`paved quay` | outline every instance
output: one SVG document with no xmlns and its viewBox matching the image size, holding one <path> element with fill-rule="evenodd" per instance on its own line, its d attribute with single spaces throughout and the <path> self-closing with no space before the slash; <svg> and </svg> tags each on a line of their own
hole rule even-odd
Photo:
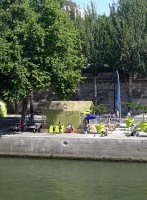
<svg viewBox="0 0 147 200">
<path fill-rule="evenodd" d="M 57 158 L 76 159 L 99 160 L 115 160 L 136 161 L 140 161 L 147 162 L 147 133 L 141 133 L 139 137 L 130 136 L 123 131 L 114 131 L 113 133 L 108 135 L 109 136 L 102 137 L 98 134 L 89 134 L 67 133 L 59 134 L 37 133 L 30 133 L 26 132 L 9 135 L 2 135 L 0 138 L 0 156 L 17 156 L 38 157 Z"/>
<path fill-rule="evenodd" d="M 123 123 L 121 128 L 116 128 L 116 130 L 106 136 L 103 137 L 99 134 L 94 133 L 90 134 L 68 133 L 57 134 L 43 133 L 36 133 L 26 132 L 11 134 L 8 133 L 0 136 L 0 156 L 29 156 L 53 158 L 60 158 L 79 159 L 102 160 L 113 160 L 140 161 L 147 162 L 147 133 L 139 131 L 139 136 L 131 136 L 131 130 L 127 129 Z M 140 120 L 138 117 L 134 120 Z"/>
<path fill-rule="evenodd" d="M 131 131 L 126 130 L 122 131 L 117 130 L 110 133 L 109 132 L 108 136 L 101 136 L 101 134 L 93 133 L 88 134 L 76 133 L 63 133 L 59 134 L 47 133 L 40 133 L 24 132 L 17 133 L 9 135 L 9 133 L 6 135 L 4 136 L 19 137 L 41 137 L 58 138 L 87 138 L 91 138 L 106 139 L 104 140 L 111 139 L 124 139 L 129 140 L 131 139 L 140 140 L 144 139 L 145 141 L 147 138 L 147 133 L 146 133 L 139 131 L 139 136 L 131 136 Z"/>
</svg>

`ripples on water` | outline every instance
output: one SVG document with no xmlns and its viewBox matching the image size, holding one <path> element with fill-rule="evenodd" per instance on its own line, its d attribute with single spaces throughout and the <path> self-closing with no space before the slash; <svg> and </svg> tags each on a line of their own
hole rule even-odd
<svg viewBox="0 0 147 200">
<path fill-rule="evenodd" d="M 147 200 L 147 164 L 145 163 L 116 162 L 88 161 L 66 160 L 53 160 L 43 159 L 9 158 L 0 158 L 0 200 L 115 200 Z"/>
</svg>

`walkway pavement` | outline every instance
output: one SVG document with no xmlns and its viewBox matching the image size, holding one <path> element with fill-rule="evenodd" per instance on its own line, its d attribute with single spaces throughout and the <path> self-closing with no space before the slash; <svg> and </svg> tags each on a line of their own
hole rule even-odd
<svg viewBox="0 0 147 200">
<path fill-rule="evenodd" d="M 146 133 L 139 131 L 139 136 L 131 136 L 131 132 L 126 129 L 127 130 L 116 130 L 106 136 L 101 136 L 101 134 L 92 133 L 88 134 L 71 133 L 54 134 L 52 133 L 40 133 L 24 132 L 19 132 L 12 135 L 12 136 L 27 137 L 44 137 L 59 138 L 63 139 L 64 138 L 88 138 L 86 139 L 91 138 L 108 139 L 126 139 L 131 140 L 129 139 L 147 140 L 147 133 Z"/>
<path fill-rule="evenodd" d="M 52 134 L 46 133 L 36 133 L 26 132 L 16 133 L 15 135 L 23 136 L 27 136 L 36 137 L 36 136 L 41 137 L 41 136 L 48 137 L 60 137 L 62 138 L 67 137 L 72 138 L 76 137 L 81 138 L 93 138 L 91 137 L 100 138 L 118 139 L 124 138 L 127 139 L 133 138 L 136 139 L 138 138 L 147 139 L 147 133 L 146 133 L 139 131 L 139 137 L 133 136 L 131 136 L 131 131 L 128 131 L 130 130 L 126 128 L 125 123 L 122 123 L 121 126 L 121 128 L 116 128 L 116 130 L 109 134 L 108 135 L 108 136 L 101 137 L 101 135 L 99 134 L 94 133 L 90 134 L 86 134 L 72 133 Z M 135 115 L 137 116 L 133 116 L 135 124 L 142 120 L 143 116 L 141 115 Z M 8 115 L 8 118 L 18 118 L 18 119 L 22 116 L 20 115 Z M 39 120 L 41 121 L 43 119 L 42 115 L 35 115 L 35 120 Z M 2 128 L 0 131 L 2 134 Z M 145 117 L 147 120 L 147 115 Z M 125 119 L 121 120 L 124 121 L 124 120 Z M 8 132 L 7 134 L 9 134 Z"/>
</svg>

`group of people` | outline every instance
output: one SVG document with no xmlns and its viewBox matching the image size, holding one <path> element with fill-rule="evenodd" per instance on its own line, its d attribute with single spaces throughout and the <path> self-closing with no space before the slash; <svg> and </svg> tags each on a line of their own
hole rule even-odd
<svg viewBox="0 0 147 200">
<path fill-rule="evenodd" d="M 108 116 L 109 120 L 109 122 L 112 120 L 116 120 L 118 123 L 120 120 L 120 115 L 118 110 L 114 110 L 116 111 L 114 113 L 110 113 Z"/>
<path fill-rule="evenodd" d="M 68 133 L 72 133 L 73 131 L 73 126 L 69 124 L 67 126 L 64 132 L 63 128 L 64 130 L 64 126 L 63 123 L 62 125 L 60 121 L 57 126 L 57 124 L 53 123 L 53 133 L 56 133 L 58 131 L 56 130 L 58 125 L 59 132 L 60 133 L 64 133 L 62 132 Z"/>
<path fill-rule="evenodd" d="M 74 129 L 72 125 L 68 124 L 66 128 L 65 129 L 64 131 L 63 128 L 63 123 L 62 125 L 60 121 L 58 124 L 53 123 L 52 128 L 54 129 L 50 132 L 57 133 L 57 132 L 61 133 L 65 132 L 66 133 L 70 133 L 74 132 Z M 83 126 L 84 134 L 88 134 L 90 131 L 90 125 L 88 121 L 89 120 L 84 120 L 83 122 Z M 57 125 L 58 127 L 58 132 L 57 129 Z"/>
<path fill-rule="evenodd" d="M 114 125 L 111 124 L 111 120 L 115 119 L 118 123 L 120 119 L 119 111 L 117 110 L 116 109 L 115 113 L 112 114 L 111 112 L 108 116 L 109 119 L 107 123 L 105 129 L 106 127 L 106 131 L 107 133 L 110 129 L 111 133 L 114 129 L 115 131 L 115 129 Z M 89 120 L 84 119 L 83 122 L 83 133 L 86 134 L 90 133 L 90 127 Z M 73 126 L 69 124 L 68 124 L 65 130 L 64 131 L 66 133 L 72 133 L 73 131 Z M 59 133 L 62 133 L 63 132 L 63 126 L 60 121 L 58 125 L 59 128 Z M 56 133 L 56 127 L 57 125 L 55 124 L 53 124 L 53 133 Z M 131 113 L 129 111 L 127 115 L 128 118 L 131 117 Z"/>
<path fill-rule="evenodd" d="M 116 109 L 115 113 L 110 113 L 108 116 L 108 117 L 111 121 L 111 119 L 117 119 L 115 120 L 119 121 L 121 116 L 120 115 L 119 111 L 117 110 Z M 126 114 L 126 118 L 131 118 L 131 111 L 128 111 L 127 116 Z"/>
<path fill-rule="evenodd" d="M 33 125 L 34 123 L 34 114 L 32 113 L 28 113 L 26 117 L 26 121 L 28 125 Z"/>
</svg>

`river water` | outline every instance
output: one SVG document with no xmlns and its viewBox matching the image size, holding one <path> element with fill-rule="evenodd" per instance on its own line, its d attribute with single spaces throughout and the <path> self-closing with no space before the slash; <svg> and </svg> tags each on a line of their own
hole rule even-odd
<svg viewBox="0 0 147 200">
<path fill-rule="evenodd" d="M 115 162 L 91 161 L 65 160 L 57 160 L 21 158 L 0 158 L 0 200 L 115 200 L 147 200 L 147 163 Z"/>
</svg>

